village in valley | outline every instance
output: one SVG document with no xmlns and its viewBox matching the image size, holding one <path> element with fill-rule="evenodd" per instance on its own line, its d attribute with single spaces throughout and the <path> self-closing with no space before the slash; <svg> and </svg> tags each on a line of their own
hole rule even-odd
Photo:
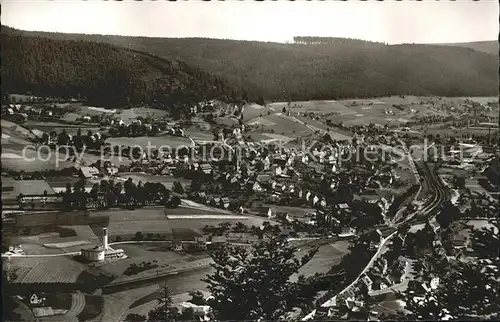
<svg viewBox="0 0 500 322">
<path fill-rule="evenodd" d="M 191 121 L 175 121 L 162 111 L 125 110 L 121 112 L 88 107 L 78 102 L 56 103 L 49 98 L 28 96 L 16 99 L 13 94 L 11 103 L 3 106 L 4 115 L 28 114 L 22 122 L 2 121 L 2 216 L 5 242 L 3 260 L 16 277 L 10 283 L 21 290 L 20 303 L 40 319 L 50 315 L 82 318 L 87 312 L 86 300 L 100 303 L 95 317 L 107 317 L 107 306 L 121 298 L 122 314 L 145 314 L 158 293 L 164 278 L 172 280 L 180 311 L 188 307 L 199 316 L 210 314 L 209 305 L 197 306 L 189 301 L 188 293 L 209 294 L 200 279 L 212 270 L 209 250 L 226 244 L 249 247 L 273 234 L 286 234 L 299 253 L 315 248 L 319 250 L 301 272 L 307 277 L 316 279 L 345 265 L 349 256 L 352 272 L 364 271 L 336 295 L 318 285 L 315 297 L 318 315 L 343 306 L 354 312 L 366 307 L 367 296 L 378 300 L 370 315 L 384 314 L 385 304 L 395 306 L 396 300 L 386 299 L 391 290 L 403 290 L 417 278 L 419 261 L 414 243 L 431 243 L 423 248 L 446 257 L 469 256 L 467 227 L 454 222 L 458 216 L 480 225 L 494 218 L 498 196 L 493 191 L 498 177 L 491 125 L 487 125 L 482 135 L 472 134 L 458 138 L 436 134 L 432 143 L 440 148 L 416 146 L 420 133 L 408 127 L 371 124 L 336 127 L 328 118 L 330 107 L 309 110 L 298 103 L 259 105 L 232 105 L 212 100 L 193 106 Z M 308 150 L 298 144 L 300 137 L 283 139 L 288 132 L 276 139 L 261 126 L 269 119 L 292 123 L 297 132 L 310 130 L 304 137 Z M 48 293 L 53 284 L 70 292 L 69 297 L 78 297 L 84 304 L 55 304 Z M 40 145 L 49 147 L 42 162 L 19 157 L 30 143 L 33 148 Z M 472 103 L 484 108 L 484 115 L 497 113 L 498 105 Z M 171 149 L 167 152 L 145 146 L 145 142 L 157 142 Z M 445 239 L 437 238 L 440 230 L 451 226 L 458 225 Z M 347 106 L 377 106 L 370 102 L 333 102 Z M 438 151 L 431 163 L 419 161 L 429 150 Z M 175 281 L 179 274 L 199 281 L 182 283 Z M 379 103 L 378 113 L 385 115 L 387 103 Z M 477 116 L 478 124 L 470 129 L 481 130 L 483 116 Z M 66 121 L 68 114 L 83 114 L 71 122 Z M 463 112 L 470 100 L 455 105 Z M 49 111 L 50 117 L 32 113 L 38 110 Z M 443 98 L 431 104 L 450 106 Z M 422 99 L 407 110 L 422 108 Z M 429 240 L 418 236 L 423 233 L 437 236 Z M 460 118 L 455 116 L 449 123 L 458 124 Z M 438 200 L 432 199 L 435 192 L 441 190 Z M 310 120 L 316 122 L 312 129 L 306 124 Z M 433 278 L 430 285 L 439 284 L 438 278 Z M 373 256 L 369 263 L 362 260 L 367 256 Z M 317 108 L 329 103 L 317 102 Z M 443 218 L 455 212 L 453 219 Z M 388 100 L 408 100 L 394 97 Z"/>
</svg>

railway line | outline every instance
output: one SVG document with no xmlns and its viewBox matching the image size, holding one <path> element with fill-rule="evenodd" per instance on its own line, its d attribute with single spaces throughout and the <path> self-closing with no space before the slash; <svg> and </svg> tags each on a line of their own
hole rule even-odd
<svg viewBox="0 0 500 322">
<path fill-rule="evenodd" d="M 450 194 L 447 188 L 439 177 L 435 168 L 431 167 L 428 163 L 424 162 L 420 168 L 422 172 L 422 176 L 424 179 L 424 183 L 429 191 L 432 191 L 433 193 L 432 197 L 424 203 L 424 205 L 422 209 L 414 214 L 411 218 L 407 219 L 406 222 L 412 224 L 418 224 L 426 221 L 427 220 L 434 221 L 437 214 L 438 214 L 442 204 L 446 201 L 450 199 Z"/>
<path fill-rule="evenodd" d="M 450 198 L 449 192 L 437 173 L 435 168 L 432 168 L 428 163 L 424 162 L 420 167 L 415 166 L 420 170 L 423 180 L 422 184 L 426 186 L 433 194 L 431 199 L 426 202 L 422 208 L 393 227 L 388 227 L 383 230 L 391 234 L 381 242 L 377 251 L 368 264 L 353 282 L 339 293 L 339 295 L 344 293 L 354 286 L 359 279 L 361 275 L 368 271 L 379 256 L 384 253 L 383 250 L 386 246 L 391 238 L 396 235 L 397 226 L 407 223 L 414 225 L 419 224 L 428 220 L 433 224 L 436 216 L 439 212 L 443 203 Z M 323 307 L 331 307 L 335 302 L 337 295 L 332 298 L 321 305 Z M 306 321 L 311 319 L 314 317 L 316 310 L 315 310 L 301 320 Z"/>
</svg>

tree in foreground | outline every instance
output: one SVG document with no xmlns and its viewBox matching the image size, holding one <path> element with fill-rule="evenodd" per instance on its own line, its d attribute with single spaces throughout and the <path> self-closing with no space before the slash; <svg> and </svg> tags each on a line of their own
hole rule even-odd
<svg viewBox="0 0 500 322">
<path fill-rule="evenodd" d="M 305 278 L 299 278 L 297 282 L 291 282 L 290 277 L 297 274 L 301 268 L 309 262 L 317 251 L 316 247 L 300 259 L 295 257 L 295 248 L 289 245 L 286 238 L 274 236 L 264 239 L 252 245 L 250 249 L 237 246 L 227 245 L 212 250 L 210 254 L 214 261 L 212 266 L 216 271 L 204 279 L 213 298 L 208 304 L 212 307 L 215 320 L 276 320 L 295 308 L 299 308 L 308 302 L 312 302 L 314 294 L 306 294 L 309 298 L 305 298 L 300 291 Z"/>
<path fill-rule="evenodd" d="M 129 313 L 125 318 L 125 322 L 142 322 L 146 321 L 146 317 L 143 315 L 133 313 Z"/>
<path fill-rule="evenodd" d="M 17 274 L 18 268 L 14 269 L 7 263 L 2 267 L 2 271 L 0 272 L 2 280 L 2 292 L 1 296 L 2 302 L 2 311 L 1 316 L 2 320 L 9 321 L 7 320 L 17 321 L 21 320 L 21 316 L 16 311 L 16 309 L 19 305 L 19 303 L 15 301 L 13 296 L 16 294 L 13 291 L 10 283 L 17 279 Z"/>
<path fill-rule="evenodd" d="M 196 290 L 196 291 L 189 292 L 189 294 L 191 297 L 191 298 L 190 302 L 196 305 L 206 305 L 206 303 L 204 295 L 200 290 Z"/>
<path fill-rule="evenodd" d="M 429 281 L 410 283 L 408 289 L 403 293 L 399 294 L 406 304 L 405 309 L 406 313 L 404 317 L 408 319 L 439 320 L 444 318 L 472 320 L 498 320 L 500 309 L 500 270 L 499 272 L 500 262 L 498 250 L 499 242 L 498 229 L 484 229 L 478 230 L 472 230 L 472 247 L 478 258 L 467 260 L 450 260 L 445 267 L 439 266 L 434 263 L 428 269 L 422 268 L 431 272 L 422 275 L 438 277 L 439 281 L 438 285 L 433 287 Z M 436 265 L 440 269 L 435 269 Z"/>
<path fill-rule="evenodd" d="M 177 309 L 173 305 L 173 303 L 171 295 L 171 291 L 165 283 L 160 290 L 160 294 L 158 298 L 158 306 L 152 310 L 148 314 L 148 322 L 156 322 L 160 321 L 164 322 L 175 321 L 177 320 L 179 315 Z"/>
<path fill-rule="evenodd" d="M 172 191 L 179 194 L 183 194 L 185 193 L 184 189 L 182 185 L 179 181 L 174 181 L 173 184 Z"/>
</svg>

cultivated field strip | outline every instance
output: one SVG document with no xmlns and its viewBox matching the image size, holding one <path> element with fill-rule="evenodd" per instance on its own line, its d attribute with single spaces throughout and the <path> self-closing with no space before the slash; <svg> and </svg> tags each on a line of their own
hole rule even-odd
<svg viewBox="0 0 500 322">
<path fill-rule="evenodd" d="M 249 218 L 248 217 L 236 215 L 222 215 L 224 214 L 216 215 L 207 214 L 205 215 L 167 215 L 167 219 L 206 219 L 225 220 L 223 219 L 232 220 L 246 220 Z"/>
<path fill-rule="evenodd" d="M 12 269 L 16 273 L 16 277 L 15 282 L 20 283 L 25 277 L 32 269 L 32 267 L 25 267 L 17 266 L 13 266 Z"/>
<path fill-rule="evenodd" d="M 89 244 L 90 242 L 85 240 L 81 240 L 79 241 L 72 241 L 57 243 L 49 243 L 42 245 L 48 248 L 65 248 Z"/>
<path fill-rule="evenodd" d="M 134 234 L 138 231 L 146 232 L 151 233 L 155 233 L 172 234 L 172 230 L 168 221 L 164 220 L 163 221 L 157 220 L 152 220 L 148 221 L 141 221 L 119 222 L 114 222 L 110 223 L 108 227 L 111 235 L 114 236 L 121 235 Z"/>
<path fill-rule="evenodd" d="M 72 267 L 68 267 L 68 265 L 51 265 L 47 263 L 40 263 L 31 269 L 19 282 L 24 284 L 39 283 L 75 283 L 79 275 L 83 270 L 83 269 L 77 266 Z"/>
<path fill-rule="evenodd" d="M 70 308 L 66 314 L 66 315 L 75 317 L 82 312 L 85 307 L 86 302 L 85 300 L 85 296 L 83 293 L 77 292 L 79 293 L 72 293 L 72 303 Z"/>
<path fill-rule="evenodd" d="M 98 236 L 95 235 L 91 228 L 87 225 L 80 225 L 76 226 L 60 226 L 63 228 L 68 228 L 74 230 L 78 237 L 82 238 L 81 239 L 93 241 L 99 240 Z"/>
</svg>

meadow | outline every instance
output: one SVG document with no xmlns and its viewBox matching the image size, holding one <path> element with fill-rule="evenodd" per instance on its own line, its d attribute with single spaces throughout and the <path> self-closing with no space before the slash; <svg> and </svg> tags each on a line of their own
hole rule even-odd
<svg viewBox="0 0 500 322">
<path fill-rule="evenodd" d="M 21 258 L 11 257 L 10 262 L 11 268 L 20 268 L 17 272 L 17 278 L 14 283 L 73 283 L 77 282 L 79 275 L 86 269 L 85 265 L 77 262 L 66 256 L 61 257 L 33 258 Z"/>
<path fill-rule="evenodd" d="M 147 150 L 148 144 L 152 147 L 156 147 L 158 149 L 162 146 L 171 147 L 169 148 L 175 149 L 184 146 L 191 147 L 194 143 L 188 138 L 179 137 L 164 135 L 166 136 L 144 137 L 114 137 L 108 138 L 105 142 L 115 146 L 119 146 L 123 145 L 128 146 L 139 146 L 143 148 Z"/>
<path fill-rule="evenodd" d="M 247 226 L 257 225 L 261 225 L 268 219 L 251 216 L 241 216 L 241 219 L 235 219 L 236 214 L 229 218 L 209 218 L 199 219 L 195 216 L 203 216 L 211 213 L 220 215 L 225 213 L 213 208 L 192 207 L 186 208 L 183 207 L 172 209 L 159 208 L 147 208 L 137 211 L 117 210 L 92 212 L 90 216 L 95 216 L 104 215 L 109 216 L 109 222 L 108 231 L 111 241 L 119 236 L 125 239 L 133 237 L 139 230 L 143 235 L 152 234 L 158 234 L 165 236 L 169 239 L 192 239 L 193 236 L 202 234 L 202 229 L 207 225 L 217 226 L 219 223 L 228 222 L 235 225 L 239 220 Z M 167 219 L 168 215 L 192 216 L 194 218 L 188 219 Z M 99 229 L 94 231 L 98 234 Z"/>
<path fill-rule="evenodd" d="M 126 179 L 130 178 L 136 183 L 140 182 L 144 183 L 149 182 L 155 182 L 162 183 L 167 189 L 171 190 L 175 181 L 180 182 L 184 188 L 190 185 L 191 180 L 179 177 L 167 176 L 162 175 L 160 176 L 152 175 L 144 173 L 132 172 L 123 172 L 119 173 L 119 177 Z"/>
<path fill-rule="evenodd" d="M 320 246 L 318 251 L 312 259 L 306 265 L 302 267 L 299 273 L 304 275 L 307 277 L 314 275 L 316 273 L 327 273 L 330 269 L 341 261 L 343 257 L 349 252 L 348 248 L 350 243 L 346 241 L 340 241 L 328 244 Z M 295 253 L 296 257 L 300 258 L 306 254 L 311 248 L 310 246 L 303 246 Z M 292 277 L 296 279 L 296 275 Z"/>
</svg>

